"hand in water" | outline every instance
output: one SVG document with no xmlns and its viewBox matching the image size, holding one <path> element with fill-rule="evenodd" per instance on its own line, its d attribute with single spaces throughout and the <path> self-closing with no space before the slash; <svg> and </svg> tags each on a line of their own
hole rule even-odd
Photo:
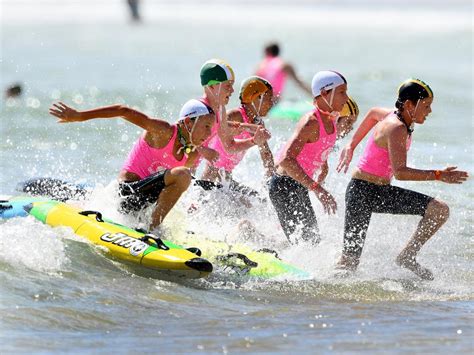
<svg viewBox="0 0 474 355">
<path fill-rule="evenodd" d="M 65 123 L 81 121 L 81 116 L 79 112 L 73 108 L 68 106 L 61 102 L 60 102 L 53 104 L 53 106 L 49 108 L 49 113 L 54 116 L 58 118 L 59 118 L 58 123 Z"/>
<path fill-rule="evenodd" d="M 340 155 L 339 162 L 336 168 L 337 172 L 342 172 L 340 171 L 344 169 L 344 173 L 346 173 L 348 169 L 353 156 L 353 151 L 349 146 L 345 146 Z"/>
<path fill-rule="evenodd" d="M 317 197 L 320 201 L 323 206 L 324 210 L 327 214 L 333 214 L 336 212 L 337 208 L 337 204 L 333 196 L 323 188 L 319 186 L 316 190 L 314 190 L 315 193 Z"/>
<path fill-rule="evenodd" d="M 256 131 L 253 137 L 254 141 L 257 145 L 261 145 L 265 143 L 267 140 L 271 138 L 271 136 L 270 132 L 266 129 L 262 127 L 259 127 Z"/>
<path fill-rule="evenodd" d="M 455 184 L 460 184 L 467 180 L 469 176 L 467 172 L 463 171 L 455 170 L 458 168 L 456 167 L 448 167 L 442 171 L 440 177 L 440 181 L 442 181 L 446 183 Z"/>
</svg>

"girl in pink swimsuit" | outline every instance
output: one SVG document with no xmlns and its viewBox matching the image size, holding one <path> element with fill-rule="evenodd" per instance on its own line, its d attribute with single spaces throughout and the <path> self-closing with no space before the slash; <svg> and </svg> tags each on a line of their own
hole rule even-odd
<svg viewBox="0 0 474 355">
<path fill-rule="evenodd" d="M 86 111 L 78 111 L 62 103 L 54 104 L 50 109 L 50 113 L 59 118 L 59 123 L 80 122 L 96 118 L 106 118 L 121 117 L 145 130 L 133 147 L 119 175 L 121 197 L 124 198 L 121 204 L 122 211 L 138 210 L 150 203 L 158 202 L 152 214 L 150 229 L 157 227 L 177 201 L 181 195 L 188 187 L 191 181 L 191 172 L 199 158 L 199 147 L 209 136 L 215 120 L 215 115 L 212 109 L 198 100 L 190 100 L 181 108 L 180 117 L 177 123 L 171 124 L 161 119 L 154 119 L 134 109 L 121 105 L 106 106 Z"/>
<path fill-rule="evenodd" d="M 401 180 L 421 181 L 438 180 L 448 183 L 462 183 L 468 178 L 467 173 L 451 167 L 441 170 L 423 170 L 407 167 L 407 152 L 410 146 L 414 123 L 423 124 L 431 110 L 431 104 L 433 100 L 433 93 L 429 86 L 420 80 L 410 79 L 403 83 L 399 89 L 395 112 L 378 108 L 371 109 L 343 152 L 337 169 L 347 171 L 354 149 L 369 131 L 374 127 L 373 132 L 369 138 L 365 149 L 346 191 L 346 203 L 343 252 L 338 265 L 339 269 L 355 271 L 359 263 L 372 213 L 381 213 L 411 215 L 418 215 L 422 217 L 417 229 L 412 237 L 396 259 L 397 264 L 410 270 L 422 279 L 433 280 L 433 275 L 431 271 L 421 266 L 415 259 L 421 248 L 446 221 L 449 215 L 449 208 L 445 203 L 424 194 L 390 185 L 392 177 Z"/>
<path fill-rule="evenodd" d="M 207 163 L 202 179 L 214 181 L 221 181 L 224 179 L 230 182 L 230 189 L 237 192 L 254 196 L 259 194 L 254 190 L 241 184 L 232 179 L 232 172 L 236 166 L 240 163 L 248 149 L 254 146 L 258 146 L 263 163 L 268 177 L 273 173 L 274 166 L 273 161 L 273 157 L 267 143 L 266 136 L 261 136 L 251 131 L 263 124 L 260 118 L 266 116 L 273 103 L 272 99 L 273 95 L 272 86 L 265 80 L 255 75 L 244 80 L 241 85 L 240 94 L 241 107 L 228 111 L 228 123 L 232 126 L 230 135 L 232 140 L 240 142 L 240 146 L 236 148 L 227 144 L 217 135 L 212 138 L 208 145 L 209 148 L 213 149 L 219 153 L 219 157 L 214 161 Z"/>
<path fill-rule="evenodd" d="M 298 124 L 294 134 L 278 156 L 276 173 L 272 177 L 269 183 L 269 194 L 285 234 L 290 242 L 295 233 L 299 231 L 303 240 L 318 243 L 319 239 L 319 232 L 316 217 L 309 196 L 309 191 L 313 191 L 322 204 L 326 213 L 334 213 L 336 209 L 336 203 L 332 195 L 321 186 L 322 179 L 315 180 L 314 173 L 319 170 L 327 170 L 327 161 L 328 155 L 334 146 L 337 136 L 335 120 L 347 101 L 347 82 L 341 74 L 331 71 L 321 71 L 315 75 L 312 82 L 315 110 L 304 115 Z"/>
<path fill-rule="evenodd" d="M 224 108 L 233 92 L 234 74 L 231 67 L 222 60 L 212 59 L 203 64 L 200 75 L 204 92 L 203 100 L 189 100 L 181 109 L 178 123 L 171 124 L 161 119 L 154 119 L 138 111 L 122 105 L 116 105 L 98 108 L 86 111 L 78 111 L 62 103 L 55 104 L 50 108 L 50 113 L 59 118 L 60 123 L 83 121 L 98 118 L 106 118 L 121 117 L 145 130 L 132 149 L 119 175 L 120 191 L 123 200 L 120 207 L 125 211 L 138 210 L 150 203 L 157 202 L 152 215 L 151 229 L 158 227 L 171 209 L 190 184 L 192 176 L 191 171 L 197 166 L 201 155 L 208 159 L 212 159 L 213 151 L 203 147 L 203 143 L 210 137 L 212 129 L 220 112 Z"/>
</svg>

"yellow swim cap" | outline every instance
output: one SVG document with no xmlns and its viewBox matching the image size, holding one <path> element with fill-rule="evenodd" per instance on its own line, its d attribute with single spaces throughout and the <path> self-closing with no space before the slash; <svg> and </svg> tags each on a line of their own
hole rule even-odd
<svg viewBox="0 0 474 355">
<path fill-rule="evenodd" d="M 270 83 L 264 79 L 260 77 L 256 76 L 252 76 L 242 81 L 240 91 L 240 99 L 242 103 L 250 103 L 254 101 L 257 97 L 272 89 L 272 87 Z"/>
<path fill-rule="evenodd" d="M 415 102 L 421 99 L 434 96 L 431 88 L 423 80 L 417 79 L 412 78 L 405 81 L 399 86 L 398 91 L 398 101 L 403 102 L 407 100 L 410 100 Z"/>
<path fill-rule="evenodd" d="M 340 117 L 353 116 L 358 116 L 359 114 L 359 109 L 357 104 L 350 96 L 348 100 L 346 103 L 340 113 Z"/>
</svg>

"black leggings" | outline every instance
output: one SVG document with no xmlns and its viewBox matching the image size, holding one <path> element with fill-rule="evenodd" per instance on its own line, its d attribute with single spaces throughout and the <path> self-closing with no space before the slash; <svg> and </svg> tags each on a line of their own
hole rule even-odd
<svg viewBox="0 0 474 355">
<path fill-rule="evenodd" d="M 141 180 L 122 182 L 119 185 L 119 195 L 123 198 L 120 205 L 120 210 L 123 212 L 138 211 L 145 207 L 147 204 L 156 202 L 161 192 L 165 187 L 165 175 L 168 170 L 163 170 Z"/>
<path fill-rule="evenodd" d="M 316 216 L 311 203 L 308 190 L 302 185 L 290 177 L 276 174 L 274 174 L 269 182 L 269 193 L 270 199 L 277 213 L 281 225 L 287 238 L 291 242 L 290 237 L 301 228 L 301 238 L 306 241 L 311 241 L 316 244 L 319 242 L 319 231 Z"/>
<path fill-rule="evenodd" d="M 429 203 L 433 198 L 429 196 L 413 191 L 390 185 L 378 185 L 362 180 L 352 179 L 347 187 L 345 198 L 346 206 L 344 228 L 344 238 L 343 255 L 360 258 L 365 240 L 372 213 L 415 215 L 424 216 L 426 210 Z"/>
</svg>

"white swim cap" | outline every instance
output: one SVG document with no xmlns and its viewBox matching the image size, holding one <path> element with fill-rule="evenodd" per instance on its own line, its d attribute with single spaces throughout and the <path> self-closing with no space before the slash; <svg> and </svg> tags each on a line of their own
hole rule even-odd
<svg viewBox="0 0 474 355">
<path fill-rule="evenodd" d="M 192 100 L 187 101 L 182 107 L 179 114 L 179 119 L 190 118 L 195 118 L 206 115 L 214 113 L 212 109 L 204 103 L 200 101 L 195 99 L 190 99 Z"/>
<path fill-rule="evenodd" d="M 329 91 L 339 86 L 347 83 L 346 79 L 339 73 L 334 71 L 320 71 L 313 76 L 312 83 L 312 91 L 313 97 L 321 96 L 321 90 Z"/>
</svg>

